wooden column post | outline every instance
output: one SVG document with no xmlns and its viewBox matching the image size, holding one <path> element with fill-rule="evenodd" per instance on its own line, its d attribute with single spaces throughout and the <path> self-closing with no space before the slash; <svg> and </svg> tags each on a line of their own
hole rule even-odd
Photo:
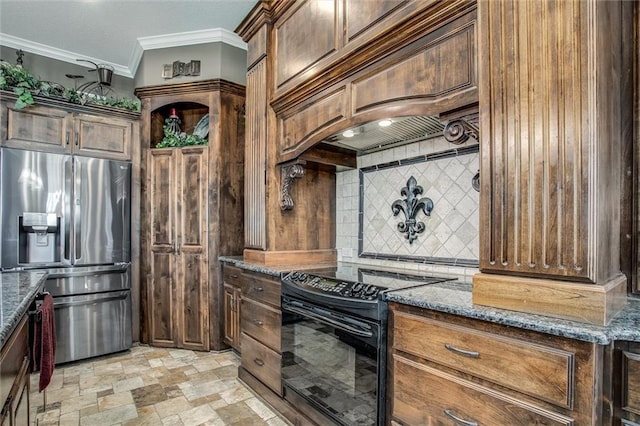
<svg viewBox="0 0 640 426">
<path fill-rule="evenodd" d="M 606 324 L 624 305 L 626 298 L 626 278 L 620 271 L 620 213 L 623 140 L 631 123 L 622 121 L 621 110 L 633 107 L 624 103 L 627 80 L 622 78 L 625 50 L 623 44 L 632 41 L 632 35 L 623 33 L 623 20 L 628 19 L 621 2 L 588 0 L 574 1 L 557 0 L 528 2 L 506 0 L 497 2 L 479 2 L 480 122 L 481 136 L 480 273 L 474 277 L 473 301 L 478 304 L 553 316 L 591 323 Z"/>
</svg>

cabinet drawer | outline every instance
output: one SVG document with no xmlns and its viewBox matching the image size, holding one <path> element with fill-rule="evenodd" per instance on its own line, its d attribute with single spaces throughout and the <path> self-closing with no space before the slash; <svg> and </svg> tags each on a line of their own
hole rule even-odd
<svg viewBox="0 0 640 426">
<path fill-rule="evenodd" d="M 574 425 L 573 419 L 514 399 L 510 397 L 397 355 L 393 356 L 393 396 L 391 418 L 408 425 L 447 424 L 510 425 Z"/>
<path fill-rule="evenodd" d="M 260 274 L 256 274 L 243 272 L 242 291 L 243 296 L 254 300 L 258 302 L 268 304 L 276 307 L 280 307 L 280 299 L 281 295 L 280 290 L 280 279 L 278 278 Z"/>
<path fill-rule="evenodd" d="M 571 352 L 499 335 L 477 330 L 427 318 L 394 311 L 394 329 L 393 348 L 397 349 L 429 360 L 555 404 L 564 408 L 572 408 L 575 377 L 575 354 Z"/>
<path fill-rule="evenodd" d="M 236 286 L 240 286 L 242 279 L 242 270 L 239 268 L 225 264 L 223 266 L 223 279 L 225 283 L 230 284 Z"/>
<path fill-rule="evenodd" d="M 248 371 L 279 395 L 282 396 L 281 377 L 281 355 L 252 338 L 245 333 L 241 333 L 241 344 L 242 350 L 241 359 L 242 367 Z"/>
<path fill-rule="evenodd" d="M 623 353 L 625 378 L 624 377 L 623 408 L 626 410 L 634 413 L 640 415 L 640 354 L 626 351 Z"/>
<path fill-rule="evenodd" d="M 255 302 L 243 296 L 242 302 L 241 315 L 241 325 L 242 331 L 274 350 L 280 353 L 281 343 L 281 313 L 273 308 Z"/>
</svg>

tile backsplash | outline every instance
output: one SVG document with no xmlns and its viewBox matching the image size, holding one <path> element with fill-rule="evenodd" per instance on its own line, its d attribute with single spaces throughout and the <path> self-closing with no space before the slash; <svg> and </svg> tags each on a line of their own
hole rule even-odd
<svg viewBox="0 0 640 426">
<path fill-rule="evenodd" d="M 336 246 L 340 261 L 409 269 L 417 269 L 443 273 L 451 273 L 468 278 L 477 272 L 479 241 L 478 230 L 479 224 L 478 213 L 479 193 L 472 188 L 472 179 L 479 169 L 478 144 L 471 140 L 462 145 L 453 145 L 440 137 L 382 151 L 358 157 L 358 169 L 338 172 L 336 178 Z M 421 209 L 415 219 L 424 223 L 425 229 L 412 244 L 396 226 L 405 220 L 404 212 L 394 217 L 391 205 L 395 200 L 406 199 L 400 192 L 412 175 L 424 190 L 417 198 L 429 197 L 435 205 L 429 217 Z"/>
</svg>

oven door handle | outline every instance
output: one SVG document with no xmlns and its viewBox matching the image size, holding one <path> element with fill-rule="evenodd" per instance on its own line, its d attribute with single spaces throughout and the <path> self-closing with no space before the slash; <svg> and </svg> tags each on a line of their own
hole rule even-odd
<svg viewBox="0 0 640 426">
<path fill-rule="evenodd" d="M 370 331 L 366 331 L 343 323 L 303 308 L 295 307 L 285 301 L 282 306 L 283 309 L 300 315 L 305 316 L 325 324 L 361 337 L 372 337 L 373 333 Z"/>
</svg>

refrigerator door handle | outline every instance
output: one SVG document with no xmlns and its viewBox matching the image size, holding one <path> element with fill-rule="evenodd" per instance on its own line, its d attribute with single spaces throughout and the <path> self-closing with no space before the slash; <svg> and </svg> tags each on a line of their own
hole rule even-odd
<svg viewBox="0 0 640 426">
<path fill-rule="evenodd" d="M 70 203 L 65 203 L 69 211 L 63 211 L 64 221 L 64 258 L 67 264 L 69 264 L 71 260 L 71 212 Z M 73 159 L 70 157 L 66 157 L 64 161 L 65 174 L 64 178 L 65 182 L 65 186 L 64 186 L 66 194 L 64 194 L 65 199 L 71 199 L 73 196 L 72 186 L 73 172 L 72 168 L 73 166 Z"/>
<path fill-rule="evenodd" d="M 79 161 L 75 160 L 75 177 L 73 199 L 74 218 L 75 222 L 74 224 L 75 244 L 75 263 L 82 258 L 82 219 L 81 204 L 80 202 L 82 194 L 81 195 L 82 163 Z"/>
</svg>

